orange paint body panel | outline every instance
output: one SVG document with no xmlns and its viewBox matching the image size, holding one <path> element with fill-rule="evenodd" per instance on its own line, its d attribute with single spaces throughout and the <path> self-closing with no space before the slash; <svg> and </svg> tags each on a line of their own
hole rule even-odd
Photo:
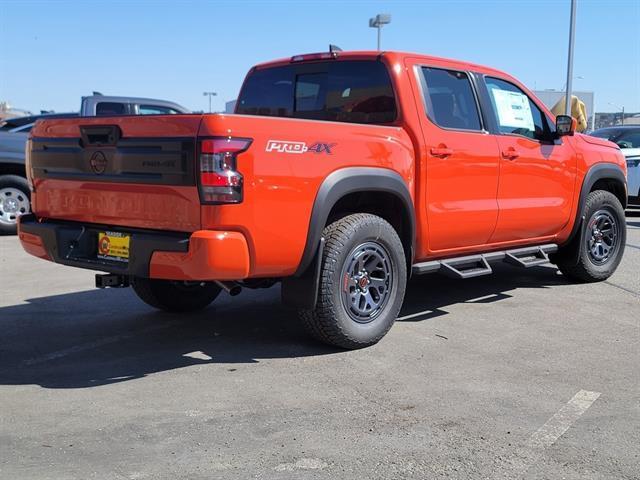
<svg viewBox="0 0 640 480">
<path fill-rule="evenodd" d="M 236 205 L 203 205 L 201 211 L 202 229 L 238 230 L 248 239 L 252 259 L 251 276 L 285 276 L 294 273 L 302 257 L 315 198 L 322 182 L 329 174 L 347 165 L 390 169 L 399 173 L 412 191 L 414 174 L 413 150 L 411 140 L 403 129 L 396 127 L 379 127 L 341 123 L 234 115 L 214 115 L 205 117 L 199 132 L 199 136 L 209 136 L 225 130 L 233 137 L 251 137 L 253 141 L 249 150 L 239 155 L 237 167 L 244 177 L 244 201 Z M 319 141 L 335 144 L 330 155 L 320 155 L 312 153 L 292 154 L 266 151 L 268 141 L 285 136 L 310 145 Z"/>
<path fill-rule="evenodd" d="M 167 252 L 157 251 L 153 253 L 150 265 L 150 278 L 197 281 L 214 280 L 237 280 L 247 278 L 250 272 L 250 266 L 249 253 L 246 240 L 243 235 L 237 232 L 213 231 L 198 231 L 191 234 L 188 253 Z"/>
<path fill-rule="evenodd" d="M 31 234 L 26 232 L 19 232 L 18 235 L 22 246 L 25 251 L 30 254 L 39 258 L 46 260 L 51 260 L 51 259 L 46 250 L 42 240 L 40 236 Z"/>
<path fill-rule="evenodd" d="M 306 252 L 315 201 L 327 176 L 347 168 L 366 167 L 401 177 L 415 214 L 415 238 L 411 239 L 413 262 L 547 242 L 561 245 L 568 239 L 575 224 L 582 182 L 591 166 L 605 161 L 627 172 L 623 156 L 608 142 L 586 140 L 579 134 L 547 144 L 520 135 L 502 134 L 488 127 L 485 117 L 481 131 L 467 131 L 441 128 L 428 115 L 419 74 L 422 67 L 456 70 L 480 78 L 485 75 L 501 79 L 521 89 L 550 120 L 555 117 L 521 84 L 507 74 L 475 64 L 413 54 L 389 52 L 340 52 L 336 60 L 380 60 L 388 71 L 396 99 L 397 119 L 389 124 L 375 125 L 264 116 L 218 114 L 81 118 L 38 121 L 30 141 L 41 141 L 40 157 L 59 152 L 54 176 L 45 164 L 27 169 L 34 187 L 33 210 L 39 220 L 84 225 L 103 225 L 116 230 L 139 229 L 185 235 L 189 251 L 154 251 L 149 264 L 149 277 L 180 280 L 236 280 L 262 277 L 281 278 L 295 274 Z M 199 189 L 199 142 L 208 137 L 247 139 L 251 144 L 234 158 L 235 168 L 242 176 L 242 200 L 235 204 L 206 204 Z M 108 126 L 121 135 L 122 144 L 110 147 L 110 160 L 121 168 L 112 179 L 88 168 L 93 153 L 104 150 L 100 143 L 86 146 L 84 130 Z M 330 152 L 288 152 L 268 147 L 274 141 L 303 145 L 331 145 Z M 46 252 L 38 238 L 25 234 L 20 237 L 26 251 L 40 257 Z M 294 64 L 289 58 L 256 66 L 260 69 Z M 185 147 L 177 154 L 164 144 L 183 140 Z M 514 158 L 504 158 L 503 152 L 517 151 Z M 170 175 L 180 176 L 180 182 L 167 182 Z M 78 156 L 74 164 L 65 152 Z M 145 177 L 137 167 L 151 171 Z"/>
<path fill-rule="evenodd" d="M 133 184 L 105 183 L 49 179 L 34 182 L 33 209 L 41 216 L 47 218 L 62 218 L 72 221 L 117 226 L 191 232 L 200 228 L 200 214 L 198 192 L 194 187 L 170 186 L 157 186 Z"/>
</svg>

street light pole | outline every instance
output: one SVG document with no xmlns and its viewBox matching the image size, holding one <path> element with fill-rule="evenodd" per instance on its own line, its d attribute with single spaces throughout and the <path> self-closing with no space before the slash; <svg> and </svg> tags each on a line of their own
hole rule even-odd
<svg viewBox="0 0 640 480">
<path fill-rule="evenodd" d="M 621 109 L 622 116 L 621 119 L 621 125 L 624 126 L 624 115 L 625 107 L 623 106 L 618 106 L 618 105 L 611 102 L 608 102 L 609 105 L 613 106 L 618 109 Z"/>
<path fill-rule="evenodd" d="M 369 23 L 370 28 L 377 28 L 377 50 L 380 51 L 381 49 L 381 30 L 382 26 L 391 23 L 391 14 L 377 14 L 375 18 L 370 18 Z"/>
<path fill-rule="evenodd" d="M 571 115 L 571 96 L 572 90 L 573 68 L 574 41 L 575 37 L 575 26 L 576 8 L 577 0 L 571 0 L 570 28 L 569 39 L 568 64 L 567 67 L 567 76 L 565 102 L 565 115 Z"/>
<path fill-rule="evenodd" d="M 209 113 L 211 113 L 211 97 L 213 96 L 217 96 L 217 93 L 215 92 L 205 91 L 204 93 L 203 91 L 203 96 L 208 96 L 209 98 Z"/>
</svg>

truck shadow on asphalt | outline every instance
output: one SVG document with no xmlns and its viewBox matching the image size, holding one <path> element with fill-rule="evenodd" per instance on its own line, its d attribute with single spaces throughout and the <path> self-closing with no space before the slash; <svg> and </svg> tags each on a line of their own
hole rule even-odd
<svg viewBox="0 0 640 480">
<path fill-rule="evenodd" d="M 151 374 L 195 365 L 214 364 L 232 373 L 239 364 L 250 365 L 264 360 L 340 354 L 341 350 L 325 346 L 310 339 L 300 324 L 294 311 L 280 305 L 280 288 L 276 287 L 267 290 L 247 291 L 233 299 L 224 294 L 206 311 L 187 315 L 172 315 L 151 310 L 139 301 L 130 289 L 118 290 L 94 290 L 29 299 L 23 304 L 0 308 L 0 327 L 3 332 L 0 342 L 0 385 L 39 385 L 46 388 L 87 388 L 141 378 Z M 436 275 L 418 278 L 410 282 L 399 321 L 423 321 L 447 315 L 446 307 L 460 302 L 481 303 L 498 302 L 518 295 L 516 289 L 539 289 L 568 284 L 553 267 L 535 267 L 526 271 L 498 264 L 494 276 L 463 280 L 456 280 Z"/>
</svg>

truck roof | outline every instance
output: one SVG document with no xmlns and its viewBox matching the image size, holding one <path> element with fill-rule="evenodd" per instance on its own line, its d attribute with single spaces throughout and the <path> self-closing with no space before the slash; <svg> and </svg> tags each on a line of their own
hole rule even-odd
<svg viewBox="0 0 640 480">
<path fill-rule="evenodd" d="M 342 51 L 330 53 L 331 52 L 320 52 L 296 55 L 257 64 L 254 68 L 265 68 L 290 64 L 292 63 L 308 61 L 323 61 L 330 60 L 333 55 L 336 60 L 360 60 L 371 59 L 381 57 L 386 57 L 393 63 L 394 61 L 401 62 L 406 58 L 417 58 L 427 63 L 445 63 L 450 67 L 462 70 L 472 70 L 489 74 L 497 74 L 504 77 L 513 78 L 505 72 L 482 65 L 466 61 L 427 55 L 412 52 L 392 51 L 377 51 L 365 50 L 363 51 Z"/>
</svg>

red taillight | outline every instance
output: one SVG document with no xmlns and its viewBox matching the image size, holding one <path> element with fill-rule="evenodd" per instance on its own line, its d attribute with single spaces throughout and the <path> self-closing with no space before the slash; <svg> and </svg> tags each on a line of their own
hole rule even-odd
<svg viewBox="0 0 640 480">
<path fill-rule="evenodd" d="M 216 204 L 231 203 L 240 203 L 243 199 L 243 175 L 237 171 L 237 155 L 247 149 L 251 143 L 250 139 L 226 137 L 224 138 L 211 138 L 201 140 L 199 160 L 199 176 L 200 198 L 202 203 Z"/>
</svg>

